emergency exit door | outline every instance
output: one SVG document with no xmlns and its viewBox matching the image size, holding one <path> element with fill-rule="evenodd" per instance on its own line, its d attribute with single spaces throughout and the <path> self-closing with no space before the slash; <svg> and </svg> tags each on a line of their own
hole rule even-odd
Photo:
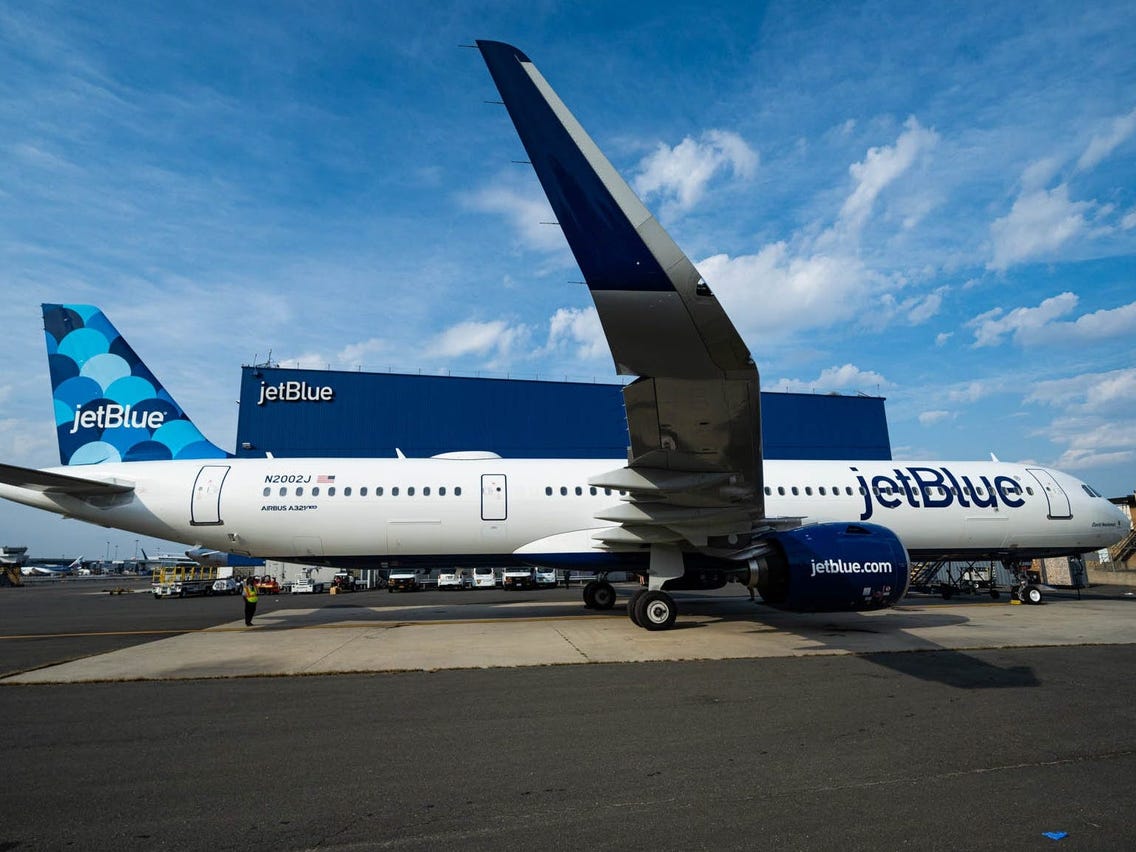
<svg viewBox="0 0 1136 852">
<path fill-rule="evenodd" d="M 221 489 L 225 478 L 230 470 L 230 466 L 206 465 L 201 468 L 195 480 L 191 501 L 191 525 L 222 525 L 223 521 L 220 517 L 220 503 Z"/>
<path fill-rule="evenodd" d="M 507 519 L 507 501 L 506 476 L 502 474 L 487 474 L 482 476 L 482 493 L 481 516 L 483 521 L 503 521 Z"/>
</svg>

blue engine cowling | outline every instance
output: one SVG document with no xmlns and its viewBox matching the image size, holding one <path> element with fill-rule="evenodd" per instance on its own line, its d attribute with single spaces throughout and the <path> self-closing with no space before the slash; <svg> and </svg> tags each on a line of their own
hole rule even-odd
<svg viewBox="0 0 1136 852">
<path fill-rule="evenodd" d="M 908 553 L 896 535 L 886 527 L 865 523 L 825 523 L 810 525 L 771 535 L 772 551 L 751 565 L 751 578 L 765 603 L 776 608 L 795 611 L 830 612 L 882 608 L 892 605 L 904 595 L 908 586 L 910 570 Z"/>
</svg>

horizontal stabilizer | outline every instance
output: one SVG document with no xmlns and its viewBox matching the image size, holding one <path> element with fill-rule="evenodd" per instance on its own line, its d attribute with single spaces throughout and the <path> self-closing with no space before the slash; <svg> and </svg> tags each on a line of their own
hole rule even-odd
<svg viewBox="0 0 1136 852">
<path fill-rule="evenodd" d="M 0 483 L 12 486 L 49 494 L 62 494 L 78 497 L 85 497 L 126 493 L 133 490 L 134 485 L 100 481 L 4 464 L 0 464 Z"/>
</svg>

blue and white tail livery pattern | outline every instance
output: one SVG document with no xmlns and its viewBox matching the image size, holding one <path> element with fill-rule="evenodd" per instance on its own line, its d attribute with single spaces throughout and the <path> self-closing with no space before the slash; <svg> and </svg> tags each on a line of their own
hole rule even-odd
<svg viewBox="0 0 1136 852">
<path fill-rule="evenodd" d="M 61 462 L 65 465 L 86 465 L 107 462 L 183 459 L 224 458 L 230 455 L 208 441 L 171 397 L 99 308 L 87 305 L 42 304 L 42 308 Z"/>
</svg>

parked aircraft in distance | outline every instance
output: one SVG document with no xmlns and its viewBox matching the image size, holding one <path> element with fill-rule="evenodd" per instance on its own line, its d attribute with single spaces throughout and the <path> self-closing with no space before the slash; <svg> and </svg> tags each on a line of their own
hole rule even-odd
<svg viewBox="0 0 1136 852">
<path fill-rule="evenodd" d="M 21 566 L 21 573 L 25 576 L 61 576 L 76 573 L 82 573 L 85 569 L 89 574 L 89 570 L 83 568 L 83 561 L 81 556 L 69 562 L 57 561 L 47 561 L 43 562 L 32 560 Z"/>
<path fill-rule="evenodd" d="M 905 594 L 911 556 L 1016 559 L 1081 553 L 1110 545 L 1128 531 L 1128 518 L 1084 482 L 1041 465 L 962 461 L 762 461 L 757 370 L 746 347 L 705 280 L 620 177 L 524 53 L 504 43 L 480 41 L 481 51 L 588 285 L 619 372 L 639 377 L 624 389 L 630 440 L 627 460 L 502 459 L 491 452 L 456 452 L 430 458 L 234 458 L 207 440 L 98 307 L 47 303 L 43 308 L 62 467 L 40 470 L 0 464 L 0 497 L 68 516 L 145 535 L 251 556 L 345 567 L 387 565 L 470 566 L 521 564 L 595 572 L 583 591 L 587 605 L 607 610 L 617 599 L 604 573 L 626 569 L 649 582 L 627 604 L 631 621 L 650 630 L 669 628 L 677 616 L 674 590 L 716 588 L 734 580 L 756 588 L 770 606 L 794 610 L 832 611 L 888 607 Z"/>
</svg>

